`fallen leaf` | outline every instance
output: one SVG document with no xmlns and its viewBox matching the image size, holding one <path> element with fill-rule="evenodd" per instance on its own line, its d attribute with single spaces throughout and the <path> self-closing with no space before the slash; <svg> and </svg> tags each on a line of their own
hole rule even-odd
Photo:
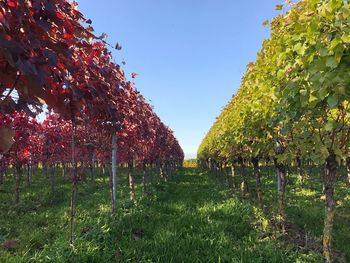
<svg viewBox="0 0 350 263">
<path fill-rule="evenodd" d="M 9 240 L 5 240 L 2 245 L 4 245 L 2 246 L 6 249 L 15 249 L 17 247 L 18 243 L 18 241 L 16 240 L 11 239 Z"/>
</svg>

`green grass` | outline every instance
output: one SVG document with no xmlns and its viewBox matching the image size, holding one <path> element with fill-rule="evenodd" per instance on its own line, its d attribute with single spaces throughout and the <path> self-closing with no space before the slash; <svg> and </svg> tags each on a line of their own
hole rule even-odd
<svg viewBox="0 0 350 263">
<path fill-rule="evenodd" d="M 84 182 L 79 184 L 77 197 L 76 230 L 75 247 L 71 248 L 68 243 L 69 202 L 70 184 L 57 177 L 57 187 L 54 195 L 50 195 L 47 179 L 40 172 L 34 176 L 34 183 L 30 188 L 23 184 L 20 204 L 14 207 L 13 177 L 6 178 L 6 184 L 0 194 L 0 242 L 9 239 L 18 239 L 18 245 L 12 252 L 0 247 L 0 262 L 255 262 L 323 262 L 319 254 L 303 250 L 276 238 L 276 234 L 269 226 L 268 219 L 255 207 L 253 199 L 243 201 L 226 186 L 224 176 L 216 177 L 192 168 L 186 168 L 176 173 L 167 183 L 163 182 L 154 183 L 146 197 L 142 198 L 139 174 L 136 178 L 138 201 L 133 205 L 128 200 L 127 178 L 124 172 L 119 180 L 120 186 L 118 190 L 118 213 L 114 218 L 110 214 L 108 183 L 98 177 L 96 183 Z M 318 185 L 312 185 L 301 191 L 292 189 L 288 192 L 288 219 L 294 223 L 306 228 L 309 233 L 318 237 L 322 234 L 323 204 L 318 199 Z M 350 251 L 349 244 L 348 216 L 349 210 L 344 201 L 336 220 L 338 225 L 335 230 L 337 236 L 335 240 L 336 248 L 344 252 Z M 265 195 L 265 200 L 270 208 L 275 204 L 273 176 L 265 175 L 264 188 L 269 190 Z M 254 196 L 253 178 L 250 178 L 249 185 Z M 342 195 L 350 195 L 344 188 Z"/>
<path fill-rule="evenodd" d="M 322 198 L 322 171 L 318 168 L 313 167 L 311 170 L 307 169 L 306 174 L 306 179 L 302 187 L 298 181 L 297 172 L 293 169 L 288 170 L 287 182 L 286 205 L 287 222 L 305 231 L 309 237 L 318 242 L 321 249 L 324 215 L 324 202 Z M 333 246 L 338 252 L 335 257 L 336 262 L 350 262 L 350 190 L 346 183 L 346 170 L 342 169 L 336 181 L 335 188 L 335 197 L 337 204 L 333 233 Z M 274 169 L 270 168 L 262 168 L 262 185 L 264 196 L 264 203 L 270 219 L 277 212 L 277 192 L 276 177 Z M 250 197 L 247 201 L 254 205 L 256 201 L 255 184 L 255 179 L 252 175 L 253 171 L 247 168 L 248 180 L 248 185 L 250 193 Z M 220 174 L 216 176 L 217 180 L 228 187 L 227 177 Z M 236 184 L 240 180 L 236 177 Z"/>
</svg>

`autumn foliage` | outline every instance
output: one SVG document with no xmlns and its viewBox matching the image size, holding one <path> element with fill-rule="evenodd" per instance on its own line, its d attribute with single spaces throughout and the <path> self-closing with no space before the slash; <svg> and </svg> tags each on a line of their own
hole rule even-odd
<svg viewBox="0 0 350 263">
<path fill-rule="evenodd" d="M 10 0 L 0 2 L 0 111 L 1 152 L 6 152 L 13 141 L 13 131 L 17 132 L 14 146 L 23 151 L 29 151 L 33 156 L 35 148 L 20 144 L 19 139 L 26 141 L 29 132 L 34 133 L 35 128 L 39 130 L 42 146 L 41 150 L 37 143 L 35 151 L 42 152 L 37 161 L 55 162 L 69 159 L 70 154 L 68 142 L 70 129 L 68 121 L 73 122 L 78 126 L 79 150 L 79 157 L 84 158 L 96 151 L 97 157 L 104 156 L 103 151 L 107 150 L 111 132 L 118 131 L 119 161 L 127 161 L 131 159 L 158 161 L 156 157 L 164 160 L 168 157 L 181 160 L 183 153 L 172 133 L 156 116 L 151 107 L 133 86 L 133 83 L 127 81 L 123 71 L 119 65 L 112 62 L 112 55 L 103 36 L 95 36 L 90 20 L 85 18 L 78 10 L 77 3 L 64 0 L 42 1 L 33 1 Z M 29 117 L 34 117 L 41 109 L 43 104 L 56 113 L 48 117 L 41 126 Z M 29 123 L 20 129 L 15 123 L 20 119 Z M 48 150 L 43 145 L 55 145 Z M 121 46 L 117 44 L 116 48 L 120 50 Z M 157 137 L 165 138 L 161 142 Z M 134 72 L 132 78 L 137 77 Z"/>
<path fill-rule="evenodd" d="M 0 0 L 0 187 L 3 180 L 3 172 L 12 168 L 15 179 L 15 200 L 18 204 L 20 200 L 21 178 L 26 171 L 28 187 L 32 181 L 32 170 L 41 167 L 49 178 L 51 195 L 55 193 L 54 168 L 62 169 L 64 178 L 72 182 L 70 205 L 70 245 L 74 243 L 75 198 L 78 183 L 86 177 L 88 173 L 94 178 L 94 168 L 101 168 L 103 175 L 109 176 L 112 195 L 112 215 L 116 207 L 117 167 L 127 163 L 130 168 L 135 166 L 152 168 L 173 170 L 181 166 L 184 156 L 182 149 L 170 129 L 164 125 L 143 97 L 127 79 L 121 67 L 114 62 L 104 35 L 96 36 L 91 25 L 92 21 L 84 18 L 77 8 L 77 3 L 64 0 Z M 43 123 L 38 123 L 35 118 L 46 105 L 48 113 Z M 134 198 L 133 174 L 129 170 L 130 194 Z M 147 182 L 144 173 L 143 190 Z M 121 46 L 117 44 L 115 48 L 120 51 Z M 132 78 L 136 78 L 137 73 L 132 73 Z"/>
</svg>

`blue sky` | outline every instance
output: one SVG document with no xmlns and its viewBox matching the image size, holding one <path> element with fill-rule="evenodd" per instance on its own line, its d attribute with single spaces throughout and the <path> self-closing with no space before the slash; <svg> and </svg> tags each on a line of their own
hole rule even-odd
<svg viewBox="0 0 350 263">
<path fill-rule="evenodd" d="M 248 62 L 255 60 L 256 54 L 260 49 L 263 40 L 269 36 L 269 28 L 261 25 L 266 19 L 270 19 L 279 13 L 275 10 L 275 5 L 280 4 L 283 0 L 246 0 L 242 1 L 234 0 L 101 0 L 97 1 L 79 0 L 79 9 L 85 16 L 93 21 L 92 25 L 95 29 L 96 34 L 107 33 L 107 41 L 112 44 L 119 43 L 123 46 L 121 51 L 113 51 L 116 62 L 120 63 L 123 58 L 127 63 L 123 68 L 129 77 L 131 72 L 136 72 L 140 75 L 135 80 L 137 87 L 146 98 L 150 100 L 162 121 L 173 129 L 187 157 L 194 156 L 201 141 L 223 107 L 237 90 Z"/>
</svg>

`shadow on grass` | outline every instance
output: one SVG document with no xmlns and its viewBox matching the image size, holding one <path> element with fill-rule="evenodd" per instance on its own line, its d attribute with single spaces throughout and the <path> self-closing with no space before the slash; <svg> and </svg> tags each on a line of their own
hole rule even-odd
<svg viewBox="0 0 350 263">
<path fill-rule="evenodd" d="M 322 172 L 320 168 L 312 167 L 307 170 L 306 179 L 302 187 L 298 181 L 297 171 L 291 169 L 288 173 L 287 180 L 286 207 L 287 221 L 292 228 L 299 229 L 305 233 L 306 237 L 312 238 L 317 243 L 317 251 L 321 251 L 322 247 L 321 240 L 322 240 L 324 216 L 324 201 L 322 198 L 322 183 L 321 178 Z M 350 230 L 349 226 L 350 212 L 350 191 L 345 182 L 345 171 L 342 171 L 343 176 L 337 178 L 335 189 L 335 198 L 337 201 L 337 207 L 334 226 L 333 239 L 334 247 L 338 255 L 341 254 L 345 255 L 345 261 L 350 263 Z M 264 195 L 264 203 L 270 219 L 277 211 L 277 190 L 276 175 L 274 169 L 262 167 L 262 187 Z M 249 202 L 254 205 L 256 201 L 255 180 L 252 169 L 247 169 L 247 176 L 250 195 Z M 227 185 L 222 175 L 217 181 Z M 236 184 L 240 181 L 236 177 Z M 339 262 L 343 262 L 341 258 Z"/>
</svg>

